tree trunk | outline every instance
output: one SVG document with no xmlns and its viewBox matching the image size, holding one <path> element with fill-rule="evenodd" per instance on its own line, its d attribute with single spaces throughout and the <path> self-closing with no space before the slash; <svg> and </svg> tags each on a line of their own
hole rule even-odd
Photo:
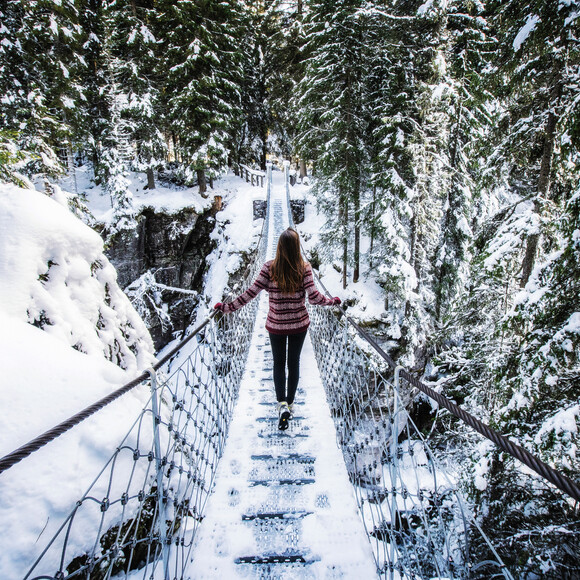
<svg viewBox="0 0 580 580">
<path fill-rule="evenodd" d="M 267 137 L 265 137 L 263 141 L 261 157 L 261 161 L 260 166 L 261 166 L 261 170 L 264 171 L 266 170 L 267 156 Z"/>
<path fill-rule="evenodd" d="M 447 209 L 444 214 L 441 226 L 442 235 L 436 249 L 434 263 L 437 263 L 437 257 L 441 250 L 443 245 L 448 243 L 450 225 L 454 216 L 456 225 L 459 216 L 454 214 L 456 207 L 455 197 L 458 192 L 455 186 L 456 180 L 458 179 L 457 170 L 458 163 L 457 162 L 459 147 L 462 116 L 462 107 L 459 98 L 456 102 L 456 110 L 454 130 L 451 138 L 450 147 L 449 164 L 453 172 L 447 198 Z M 451 295 L 445 296 L 444 288 L 445 276 L 451 274 L 446 270 L 448 267 L 444 258 L 442 265 L 435 267 L 435 276 L 436 282 L 434 287 L 435 301 L 435 320 L 440 323 L 445 301 L 447 303 L 452 299 Z"/>
<path fill-rule="evenodd" d="M 154 173 L 153 168 L 149 167 L 147 170 L 147 186 L 148 190 L 154 190 L 156 187 Z"/>
<path fill-rule="evenodd" d="M 546 127 L 538 185 L 538 194 L 534 203 L 536 212 L 540 214 L 540 206 L 542 198 L 548 198 L 549 194 L 553 155 L 556 133 L 556 128 L 558 119 L 552 109 L 549 113 Z M 540 233 L 533 233 L 528 236 L 525 253 L 522 266 L 522 274 L 520 282 L 520 287 L 525 287 L 534 268 L 539 244 Z"/>
<path fill-rule="evenodd" d="M 373 259 L 374 241 L 376 233 L 375 230 L 376 208 L 376 185 L 373 185 L 372 196 L 371 211 L 370 236 L 369 259 L 369 269 L 372 270 L 373 268 Z"/>
<path fill-rule="evenodd" d="M 413 210 L 413 216 L 410 223 L 411 234 L 410 247 L 410 264 L 415 271 L 417 277 L 418 279 L 417 268 L 417 255 L 416 257 L 417 249 L 418 228 L 417 219 L 417 209 L 416 206 Z M 409 299 L 407 299 L 405 305 L 405 317 L 409 317 L 411 313 L 411 304 Z"/>
<path fill-rule="evenodd" d="M 355 185 L 355 191 L 353 196 L 354 210 L 354 249 L 353 256 L 354 260 L 353 283 L 357 283 L 359 281 L 360 271 L 360 238 L 361 234 L 360 227 L 360 184 L 357 176 L 357 182 Z"/>
<path fill-rule="evenodd" d="M 206 198 L 209 196 L 206 192 L 207 189 L 205 173 L 204 169 L 197 169 L 196 171 L 198 180 L 199 192 L 202 197 Z"/>
<path fill-rule="evenodd" d="M 177 138 L 175 132 L 172 132 L 171 135 L 173 146 L 173 150 L 174 160 L 175 162 L 179 162 L 177 144 Z"/>
<path fill-rule="evenodd" d="M 300 176 L 301 182 L 303 181 L 304 177 L 307 177 L 307 171 L 306 162 L 304 159 L 300 159 L 299 166 Z"/>
<path fill-rule="evenodd" d="M 343 289 L 347 288 L 347 274 L 348 252 L 348 199 L 342 190 L 339 195 L 339 222 L 340 224 L 343 250 L 342 263 L 342 281 Z"/>
</svg>

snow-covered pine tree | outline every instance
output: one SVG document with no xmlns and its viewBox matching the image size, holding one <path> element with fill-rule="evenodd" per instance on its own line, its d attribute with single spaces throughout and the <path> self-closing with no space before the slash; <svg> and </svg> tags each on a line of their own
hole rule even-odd
<svg viewBox="0 0 580 580">
<path fill-rule="evenodd" d="M 578 114 L 574 102 L 579 76 L 578 46 L 572 31 L 579 17 L 568 3 L 491 3 L 487 21 L 495 25 L 499 59 L 483 75 L 491 94 L 486 106 L 499 116 L 484 166 L 477 176 L 482 190 L 468 295 L 457 303 L 449 323 L 447 350 L 440 355 L 439 376 L 448 373 L 447 392 L 550 464 L 578 479 L 579 467 L 575 457 L 579 418 L 577 385 L 580 377 L 576 318 L 578 310 L 578 216 L 577 197 Z M 577 516 L 567 498 L 536 477 L 528 474 L 515 460 L 484 444 L 472 453 L 470 476 L 477 475 L 471 492 L 482 509 L 484 523 L 506 561 L 520 578 L 534 575 L 549 578 L 575 577 L 579 573 Z M 520 284 L 528 282 L 520 293 Z"/>
<path fill-rule="evenodd" d="M 58 153 L 70 153 L 76 125 L 83 114 L 84 90 L 79 82 L 79 75 L 85 64 L 80 52 L 80 28 L 78 24 L 79 13 L 73 0 L 63 0 L 57 3 L 46 0 L 8 0 L 0 8 L 0 122 L 20 151 L 24 152 L 27 162 L 22 170 L 28 175 L 39 175 L 44 178 L 50 194 L 49 179 L 63 174 L 66 170 Z"/>
<path fill-rule="evenodd" d="M 124 100 L 120 115 L 123 120 L 129 142 L 135 147 L 130 160 L 132 167 L 147 174 L 147 188 L 155 189 L 155 169 L 165 161 L 166 145 L 162 131 L 163 123 L 160 107 L 160 96 L 161 86 L 157 65 L 159 58 L 157 43 L 149 23 L 153 21 L 155 14 L 150 1 L 122 0 L 115 0 L 108 5 L 107 12 L 108 27 L 110 31 L 109 46 L 115 61 L 115 81 L 123 88 Z"/>
<path fill-rule="evenodd" d="M 411 164 L 411 156 L 408 146 L 411 132 L 418 114 L 413 102 L 409 97 L 414 85 L 411 51 L 406 50 L 402 42 L 404 30 L 408 30 L 413 17 L 396 14 L 385 15 L 380 8 L 369 17 L 368 38 L 369 59 L 367 69 L 366 92 L 368 123 L 368 138 L 370 158 L 369 194 L 362 212 L 364 231 L 370 238 L 368 258 L 370 270 L 385 291 L 385 307 L 390 336 L 397 340 L 401 337 L 401 328 L 405 315 L 405 305 L 416 289 L 417 281 L 415 273 L 410 264 L 409 225 L 412 214 L 409 201 L 412 197 L 413 174 Z"/>
<path fill-rule="evenodd" d="M 497 369 L 498 413 L 493 421 L 503 433 L 524 444 L 527 449 L 577 482 L 580 476 L 580 459 L 577 454 L 580 438 L 580 248 L 580 175 L 576 174 L 575 187 L 557 226 L 562 237 L 560 249 L 534 270 L 526 287 L 516 298 L 516 305 L 505 325 L 517 338 L 504 364 Z M 479 495 L 488 507 L 486 523 L 501 530 L 502 545 L 510 554 L 519 554 L 514 564 L 521 578 L 533 574 L 547 578 L 575 577 L 580 574 L 580 536 L 578 528 L 578 513 L 567 495 L 556 491 L 543 481 L 522 471 L 518 462 L 500 453 L 488 451 L 482 461 L 490 467 L 485 475 L 487 486 Z"/>
<path fill-rule="evenodd" d="M 437 91 L 442 92 L 442 102 L 447 108 L 447 142 L 443 144 L 447 175 L 445 185 L 443 211 L 438 244 L 434 258 L 434 275 L 433 288 L 435 300 L 434 313 L 436 321 L 440 323 L 466 285 L 469 259 L 469 246 L 473 238 L 474 197 L 479 192 L 475 178 L 480 169 L 480 155 L 484 141 L 480 138 L 489 131 L 490 117 L 485 108 L 486 90 L 480 74 L 489 61 L 489 54 L 494 46 L 487 36 L 488 28 L 486 23 L 483 4 L 457 0 L 448 4 L 446 8 L 442 53 L 445 65 Z"/>
<path fill-rule="evenodd" d="M 579 57 L 577 36 L 578 26 L 577 6 L 572 2 L 553 3 L 536 0 L 525 3 L 511 0 L 506 2 L 494 1 L 489 4 L 500 42 L 492 78 L 496 80 L 495 92 L 503 96 L 507 105 L 502 125 L 509 125 L 510 129 L 502 145 L 501 154 L 512 162 L 513 184 L 523 196 L 533 200 L 533 211 L 538 217 L 530 221 L 530 227 L 526 233 L 526 247 L 522 262 L 521 287 L 525 285 L 530 276 L 542 245 L 542 232 L 552 220 L 550 209 L 551 188 L 558 172 L 553 165 L 563 127 L 562 118 L 568 110 L 576 107 L 577 92 L 573 80 Z"/>
<path fill-rule="evenodd" d="M 294 134 L 294 119 L 289 103 L 295 83 L 301 73 L 301 61 L 300 50 L 303 42 L 301 25 L 302 11 L 301 5 L 292 7 L 284 0 L 263 0 L 251 4 L 248 8 L 248 15 L 246 39 L 243 46 L 245 60 L 242 99 L 242 106 L 245 120 L 239 136 L 236 157 L 251 162 L 256 162 L 265 170 L 267 152 L 288 159 L 293 155 L 292 138 Z"/>
<path fill-rule="evenodd" d="M 236 162 L 255 163 L 265 170 L 269 131 L 273 131 L 274 117 L 272 108 L 273 102 L 271 92 L 272 77 L 277 71 L 276 64 L 280 38 L 281 18 L 280 1 L 265 1 L 252 3 L 248 8 L 246 41 L 241 48 L 244 52 L 244 75 L 242 83 L 241 104 L 244 114 L 244 123 L 240 126 L 235 149 Z"/>
<path fill-rule="evenodd" d="M 368 156 L 365 141 L 366 128 L 363 108 L 364 96 L 365 47 L 364 42 L 364 15 L 358 12 L 362 2 L 356 0 L 343 0 L 336 2 L 322 0 L 310 2 L 305 22 L 305 74 L 297 85 L 294 106 L 299 115 L 298 122 L 297 151 L 302 158 L 315 160 L 316 185 L 315 192 L 319 204 L 327 219 L 323 239 L 328 247 L 340 253 L 343 287 L 347 285 L 349 265 L 353 267 L 353 280 L 358 281 L 360 265 L 360 221 L 361 195 L 368 164 Z"/>
<path fill-rule="evenodd" d="M 443 52 L 445 33 L 443 8 L 437 3 L 417 3 L 392 4 L 387 12 L 380 4 L 365 10 L 371 21 L 370 52 L 367 82 L 373 194 L 367 213 L 368 232 L 372 240 L 372 264 L 379 272 L 379 280 L 385 289 L 393 336 L 399 339 L 408 364 L 415 363 L 415 350 L 424 343 L 426 332 L 431 324 L 428 310 L 433 302 L 431 257 L 436 247 L 439 234 L 439 218 L 448 181 L 444 146 L 448 128 L 448 110 L 442 98 L 446 90 L 443 78 L 445 63 Z"/>
<path fill-rule="evenodd" d="M 104 0 L 102 6 L 102 31 L 101 60 L 103 68 L 102 78 L 96 79 L 103 83 L 99 96 L 103 100 L 106 107 L 104 111 L 97 143 L 98 163 L 96 170 L 111 200 L 113 216 L 108 234 L 111 236 L 122 230 L 136 228 L 133 196 L 129 189 L 128 172 L 135 155 L 134 146 L 132 141 L 133 127 L 131 120 L 123 115 L 128 106 L 128 94 L 122 78 L 126 65 L 115 44 L 118 0 Z"/>
<path fill-rule="evenodd" d="M 511 225 L 511 235 L 496 236 L 489 244 L 495 246 L 498 267 L 505 269 L 508 255 L 512 264 L 502 275 L 505 293 L 499 298 L 507 312 L 503 320 L 495 318 L 494 335 L 501 340 L 502 351 L 478 356 L 481 366 L 491 362 L 493 370 L 488 388 L 496 408 L 492 420 L 500 431 L 515 438 L 531 451 L 577 480 L 580 470 L 576 455 L 579 420 L 578 387 L 580 376 L 578 333 L 579 302 L 578 239 L 578 114 L 576 105 L 580 60 L 576 35 L 579 14 L 570 4 L 530 3 L 524 5 L 509 2 L 493 5 L 503 57 L 494 73 L 506 84 L 504 122 L 499 125 L 503 140 L 496 160 L 509 165 L 508 184 L 517 195 L 516 204 L 503 215 L 503 232 Z M 476 493 L 486 506 L 486 526 L 495 531 L 507 554 L 518 554 L 511 562 L 520 576 L 538 575 L 547 578 L 575 577 L 580 571 L 577 517 L 567 497 L 525 472 L 510 457 L 488 450 L 482 451 L 483 479 Z M 516 291 L 520 285 L 526 285 L 518 295 Z"/>
<path fill-rule="evenodd" d="M 245 10 L 243 3 L 238 0 L 176 2 L 160 0 L 156 6 L 159 12 L 156 28 L 164 61 L 165 83 L 163 88 L 169 126 L 174 135 L 178 157 L 183 167 L 184 182 L 193 183 L 197 180 L 201 195 L 206 195 L 206 178 L 212 179 L 226 168 L 229 154 L 241 117 L 240 107 L 242 70 L 239 46 L 243 43 L 244 31 L 243 26 Z"/>
<path fill-rule="evenodd" d="M 106 72 L 104 53 L 104 33 L 103 0 L 82 0 L 82 8 L 79 13 L 79 20 L 82 31 L 83 45 L 82 43 L 83 57 L 87 64 L 82 80 L 87 100 L 86 107 L 86 113 L 79 131 L 84 147 L 84 153 L 89 159 L 92 164 L 96 183 L 100 183 L 99 166 L 99 145 L 101 133 L 105 130 L 109 107 L 105 94 L 108 76 Z"/>
</svg>

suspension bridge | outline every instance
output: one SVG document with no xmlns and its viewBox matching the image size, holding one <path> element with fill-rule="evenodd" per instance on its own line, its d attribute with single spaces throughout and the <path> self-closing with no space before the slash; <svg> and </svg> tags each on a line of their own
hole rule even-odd
<svg viewBox="0 0 580 580">
<path fill-rule="evenodd" d="M 343 311 L 311 307 L 311 327 L 302 355 L 300 388 L 289 430 L 278 432 L 272 373 L 272 357 L 264 324 L 267 311 L 266 297 L 262 295 L 246 307 L 227 317 L 212 314 L 152 368 L 115 392 L 0 460 L 0 487 L 5 472 L 136 387 L 148 386 L 152 395 L 104 464 L 96 468 L 95 478 L 70 509 L 67 516 L 42 531 L 18 577 L 28 580 L 82 578 L 178 579 L 195 578 L 512 578 L 510 572 L 474 517 L 472 507 L 462 498 L 457 484 L 440 464 L 406 409 L 420 390 L 574 500 L 580 500 L 578 485 L 475 418 L 401 368 Z M 284 180 L 272 180 L 271 166 L 266 174 L 267 214 L 253 263 L 237 293 L 251 283 L 264 261 L 272 257 L 280 232 L 291 224 L 287 165 Z"/>
</svg>

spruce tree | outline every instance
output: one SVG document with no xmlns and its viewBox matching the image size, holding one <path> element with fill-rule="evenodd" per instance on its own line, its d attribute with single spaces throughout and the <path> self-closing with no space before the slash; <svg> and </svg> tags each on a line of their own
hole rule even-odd
<svg viewBox="0 0 580 580">
<path fill-rule="evenodd" d="M 353 280 L 358 280 L 360 264 L 360 211 L 363 176 L 367 162 L 367 149 L 365 145 L 365 116 L 363 111 L 364 35 L 364 18 L 356 13 L 360 6 L 359 0 L 344 0 L 338 3 L 325 1 L 311 2 L 305 24 L 307 43 L 305 47 L 305 73 L 296 88 L 295 108 L 300 112 L 298 123 L 297 149 L 301 157 L 315 160 L 316 182 L 315 189 L 318 201 L 327 218 L 325 239 L 332 248 L 339 249 L 341 258 L 343 287 L 347 285 L 349 264 L 353 266 Z"/>
<path fill-rule="evenodd" d="M 240 129 L 236 156 L 239 163 L 242 158 L 245 162 L 255 163 L 265 170 L 269 136 L 279 137 L 282 133 L 279 125 L 276 121 L 275 102 L 277 94 L 277 85 L 281 79 L 287 80 L 280 61 L 280 53 L 282 49 L 283 35 L 282 29 L 285 16 L 279 0 L 265 0 L 253 3 L 248 9 L 247 30 L 246 41 L 241 48 L 244 52 L 244 75 L 242 83 L 241 103 L 244 113 L 244 122 Z M 288 158 L 288 150 L 275 152 Z"/>
<path fill-rule="evenodd" d="M 239 0 L 175 2 L 160 0 L 158 6 L 157 35 L 161 44 L 165 74 L 164 101 L 169 126 L 175 138 L 176 156 L 183 166 L 183 178 L 187 184 L 197 181 L 201 195 L 206 195 L 206 179 L 215 177 L 227 167 L 229 153 L 233 148 L 233 142 L 240 120 L 241 79 L 242 75 L 239 45 L 243 37 L 243 20 L 245 9 Z"/>
<path fill-rule="evenodd" d="M 115 60 L 115 80 L 122 88 L 124 95 L 124 104 L 120 113 L 125 122 L 128 138 L 135 148 L 131 155 L 132 168 L 147 173 L 147 186 L 150 190 L 155 188 L 154 170 L 163 163 L 165 156 L 165 140 L 162 132 L 163 122 L 161 113 L 160 96 L 161 89 L 157 64 L 159 57 L 156 39 L 153 34 L 149 23 L 153 23 L 155 14 L 151 0 L 116 0 L 109 5 L 107 18 L 110 35 L 108 41 L 112 55 Z"/>
<path fill-rule="evenodd" d="M 3 128 L 28 159 L 25 170 L 28 175 L 38 174 L 44 177 L 48 194 L 50 190 L 49 178 L 64 174 L 66 169 L 62 161 L 71 154 L 75 128 L 83 114 L 84 90 L 79 83 L 79 76 L 85 64 L 80 53 L 80 28 L 78 24 L 79 13 L 73 0 L 66 0 L 56 3 L 45 0 L 8 0 L 1 6 L 0 79 L 0 120 Z"/>
<path fill-rule="evenodd" d="M 557 172 L 554 167 L 554 157 L 563 133 L 564 119 L 575 106 L 574 80 L 579 58 L 577 35 L 578 16 L 574 3 L 553 3 L 536 0 L 526 3 L 514 1 L 489 3 L 500 41 L 498 55 L 491 79 L 496 79 L 495 91 L 505 99 L 507 105 L 503 124 L 510 127 L 509 136 L 502 144 L 502 155 L 513 163 L 513 184 L 523 196 L 533 200 L 533 211 L 540 219 L 531 220 L 537 224 L 528 228 L 525 252 L 522 260 L 521 287 L 525 286 L 531 274 L 540 250 L 543 225 L 551 220 L 550 209 L 551 187 Z"/>
<path fill-rule="evenodd" d="M 491 52 L 496 45 L 488 37 L 489 28 L 486 23 L 484 5 L 461 0 L 447 4 L 445 18 L 444 56 L 446 67 L 441 86 L 445 88 L 442 102 L 447 108 L 447 140 L 442 146 L 445 156 L 446 174 L 443 210 L 439 239 L 433 260 L 435 265 L 433 286 L 435 301 L 435 320 L 441 323 L 457 298 L 464 290 L 466 285 L 470 255 L 469 248 L 472 240 L 475 223 L 475 198 L 478 194 L 478 177 L 482 168 L 479 159 L 484 154 L 485 140 L 480 138 L 489 132 L 491 118 L 485 107 L 487 99 L 486 85 L 481 73 L 489 63 Z"/>
<path fill-rule="evenodd" d="M 444 72 L 444 11 L 436 2 L 427 10 L 419 3 L 394 4 L 387 12 L 380 5 L 366 11 L 371 17 L 370 54 L 367 96 L 369 115 L 369 139 L 372 163 L 372 201 L 368 206 L 371 215 L 367 222 L 372 240 L 372 262 L 380 273 L 379 280 L 385 289 L 391 324 L 411 365 L 415 360 L 415 352 L 422 344 L 431 324 L 433 295 L 433 277 L 432 256 L 437 246 L 443 200 L 446 191 L 447 169 L 444 144 L 448 130 L 447 107 L 439 90 Z"/>
</svg>

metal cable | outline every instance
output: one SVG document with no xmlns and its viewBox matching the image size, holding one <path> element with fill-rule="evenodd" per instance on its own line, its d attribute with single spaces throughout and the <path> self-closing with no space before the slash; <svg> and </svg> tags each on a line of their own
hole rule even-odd
<svg viewBox="0 0 580 580">
<path fill-rule="evenodd" d="M 98 401 L 15 450 L 0 459 L 0 474 L 17 464 L 25 458 L 60 436 L 120 397 L 143 383 L 150 375 L 145 372 L 112 393 Z M 174 348 L 156 363 L 152 368 L 157 371 L 178 352 L 183 348 L 209 324 L 212 319 L 216 316 L 217 312 L 213 311 L 197 328 Z M 262 229 L 256 245 L 256 259 L 247 266 L 243 275 L 243 280 L 247 280 L 256 264 L 262 260 L 265 253 L 263 240 L 267 234 L 269 207 L 268 203 L 268 214 L 262 225 Z"/>
<path fill-rule="evenodd" d="M 401 377 L 445 408 L 462 421 L 496 444 L 503 450 L 529 467 L 559 489 L 569 495 L 577 501 L 580 501 L 580 486 L 568 477 L 550 466 L 534 455 L 495 430 L 468 412 L 464 410 L 452 401 L 434 390 L 412 375 L 406 370 L 401 370 Z M 379 345 L 376 340 L 360 327 L 351 317 L 346 314 L 346 310 L 344 306 L 339 309 L 341 314 L 356 331 L 386 362 L 394 370 L 397 366 L 395 362 Z M 318 276 L 314 275 L 328 297 L 330 294 Z"/>
</svg>

